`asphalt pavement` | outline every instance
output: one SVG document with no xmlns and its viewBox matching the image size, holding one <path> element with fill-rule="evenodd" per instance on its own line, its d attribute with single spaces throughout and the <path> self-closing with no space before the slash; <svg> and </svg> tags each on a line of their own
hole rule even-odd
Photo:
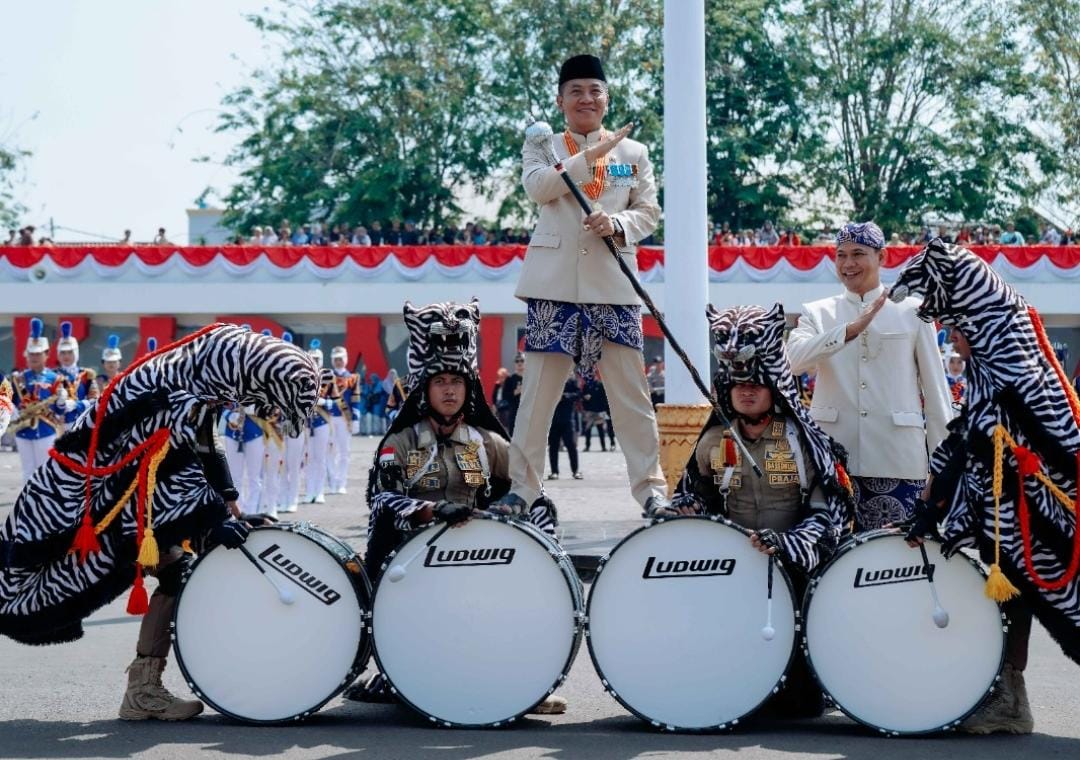
<svg viewBox="0 0 1080 760">
<path fill-rule="evenodd" d="M 568 679 L 558 691 L 570 701 L 566 715 L 528 717 L 500 729 L 468 730 L 436 728 L 403 706 L 361 704 L 335 698 L 304 724 L 258 728 L 237 723 L 209 709 L 190 723 L 125 723 L 116 718 L 137 633 L 138 619 L 125 614 L 123 597 L 90 617 L 82 640 L 60 646 L 28 647 L 0 637 L 0 758 L 188 758 L 205 751 L 209 757 L 262 758 L 554 758 L 737 757 L 749 760 L 764 758 L 867 758 L 882 760 L 935 757 L 979 758 L 1080 758 L 1080 673 L 1038 625 L 1033 633 L 1027 681 L 1037 728 L 1034 735 L 978 737 L 950 734 L 922 737 L 885 738 L 833 711 L 816 720 L 784 721 L 750 719 L 731 732 L 699 735 L 662 733 L 631 715 L 604 690 L 583 644 Z M 637 506 L 631 501 L 621 453 L 582 452 L 583 480 L 560 479 L 547 484 L 560 510 L 564 546 L 579 558 L 603 554 L 620 538 L 642 524 Z M 313 522 L 362 551 L 367 511 L 362 499 L 375 439 L 355 438 L 347 496 L 328 496 L 326 505 L 304 505 L 295 517 Z M 19 487 L 18 457 L 14 453 L 0 452 L 0 519 L 6 519 Z M 166 685 L 178 695 L 190 695 L 177 666 L 171 661 L 165 675 Z"/>
</svg>

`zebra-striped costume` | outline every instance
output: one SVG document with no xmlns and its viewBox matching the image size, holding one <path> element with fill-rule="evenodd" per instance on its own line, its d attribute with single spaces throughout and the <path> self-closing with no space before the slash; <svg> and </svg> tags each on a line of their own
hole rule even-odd
<svg viewBox="0 0 1080 760">
<path fill-rule="evenodd" d="M 731 401 L 731 387 L 741 382 L 765 385 L 772 391 L 774 405 L 797 426 L 802 450 L 812 463 L 824 498 L 823 502 L 804 501 L 805 507 L 797 526 L 778 535 L 785 558 L 807 571 L 811 570 L 831 552 L 852 516 L 854 507 L 850 490 L 841 481 L 847 475 L 840 475 L 846 455 L 842 447 L 820 429 L 800 400 L 798 387 L 792 374 L 784 342 L 785 316 L 779 303 L 767 312 L 759 306 L 741 306 L 719 311 L 709 304 L 707 313 L 719 367 L 713 382 L 718 402 L 730 420 L 737 416 Z M 694 498 L 700 511 L 726 513 L 725 505 L 701 503 L 698 485 L 711 474 L 698 471 L 695 448 L 677 490 L 684 504 Z M 707 422 L 698 441 L 711 428 L 721 423 L 714 412 Z M 810 483 L 806 490 L 811 492 L 816 484 Z"/>
<path fill-rule="evenodd" d="M 99 434 L 96 467 L 114 465 L 157 430 L 168 428 L 171 448 L 158 469 L 152 504 L 153 529 L 159 546 L 170 547 L 206 532 L 227 517 L 222 498 L 207 483 L 195 446 L 196 430 L 213 405 L 224 400 L 265 410 L 277 406 L 298 430 L 316 401 L 318 373 L 310 359 L 296 346 L 231 325 L 219 325 L 193 340 L 155 356 L 115 383 Z M 132 583 L 137 552 L 135 499 L 131 499 L 98 538 L 102 551 L 89 554 L 84 563 L 69 550 L 85 509 L 85 479 L 51 457 L 28 481 L 0 533 L 0 633 L 28 643 L 54 643 L 81 638 L 83 618 L 124 592 Z M 137 476 L 137 460 L 109 477 L 93 478 L 91 520 L 97 526 Z M 86 412 L 56 444 L 57 451 L 83 465 L 97 414 L 96 408 Z"/>
<path fill-rule="evenodd" d="M 977 546 L 987 562 L 993 561 L 995 526 L 993 489 L 994 432 L 999 424 L 1022 446 L 1038 454 L 1042 472 L 1075 503 L 1080 429 L 1070 407 L 1068 395 L 1039 343 L 1037 330 L 1025 300 L 986 263 L 966 249 L 934 240 L 905 266 L 892 290 L 895 298 L 911 293 L 924 296 L 919 317 L 957 327 L 972 347 L 967 369 L 967 408 L 965 414 L 951 425 L 952 435 L 933 453 L 934 501 L 945 497 L 947 509 L 944 521 L 945 550 Z M 1075 579 L 1056 592 L 1039 588 L 1025 570 L 1023 537 L 1017 511 L 1018 484 L 1016 459 L 1006 446 L 1000 506 L 1001 568 L 1069 657 L 1080 663 L 1080 581 Z M 1031 513 L 1030 533 L 1034 568 L 1042 578 L 1052 581 L 1062 577 L 1071 559 L 1077 516 L 1054 498 L 1047 487 L 1031 476 L 1024 478 L 1026 499 Z"/>
<path fill-rule="evenodd" d="M 370 578 L 375 579 L 386 556 L 412 532 L 422 527 L 412 523 L 411 516 L 426 506 L 430 501 L 410 497 L 406 473 L 392 454 L 385 454 L 387 441 L 410 428 L 419 433 L 423 422 L 431 413 L 427 400 L 427 381 L 436 374 L 449 372 L 465 376 L 468 389 L 460 424 L 479 431 L 485 436 L 497 438 L 500 446 L 509 447 L 508 436 L 486 402 L 477 373 L 477 343 L 480 315 L 478 301 L 474 299 L 467 305 L 451 302 L 431 304 L 417 309 L 407 302 L 404 307 L 405 322 L 411 334 L 408 355 L 409 374 L 405 384 L 411 390 L 401 411 L 376 449 L 373 465 L 369 473 L 367 498 L 371 512 L 368 529 L 368 544 L 365 562 Z M 488 488 L 477 488 L 474 507 L 484 509 L 510 489 L 507 471 L 491 471 Z M 554 538 L 556 521 L 554 506 L 543 497 L 530 507 L 527 519 Z M 404 452 L 394 452 L 399 460 Z"/>
</svg>

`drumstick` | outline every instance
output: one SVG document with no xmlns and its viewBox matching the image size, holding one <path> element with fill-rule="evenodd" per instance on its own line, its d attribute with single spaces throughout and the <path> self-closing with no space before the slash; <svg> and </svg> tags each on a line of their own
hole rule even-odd
<svg viewBox="0 0 1080 760">
<path fill-rule="evenodd" d="M 775 630 L 772 623 L 773 574 L 775 559 L 774 554 L 768 554 L 768 561 L 767 584 L 767 618 L 765 626 L 762 629 L 761 634 L 766 641 L 772 641 L 775 635 Z"/>
<path fill-rule="evenodd" d="M 431 545 L 441 537 L 450 526 L 450 523 L 444 523 L 442 527 L 426 542 L 424 547 L 415 552 L 404 564 L 396 564 L 388 569 L 387 576 L 390 582 L 397 583 L 405 577 L 408 566 L 419 556 L 425 552 Z"/>
<path fill-rule="evenodd" d="M 932 615 L 933 620 L 936 626 L 940 628 L 945 628 L 949 623 L 949 615 L 943 608 L 940 603 L 933 578 L 933 572 L 934 568 L 930 565 L 924 544 L 920 541 L 919 546 L 922 556 L 924 567 L 924 571 L 928 580 L 934 603 L 934 609 Z"/>
<path fill-rule="evenodd" d="M 291 605 L 295 602 L 295 598 L 293 594 L 289 589 L 279 586 L 275 580 L 266 571 L 263 567 L 244 545 L 240 545 L 238 548 L 249 561 L 253 564 L 276 591 L 281 602 L 286 605 Z"/>
</svg>

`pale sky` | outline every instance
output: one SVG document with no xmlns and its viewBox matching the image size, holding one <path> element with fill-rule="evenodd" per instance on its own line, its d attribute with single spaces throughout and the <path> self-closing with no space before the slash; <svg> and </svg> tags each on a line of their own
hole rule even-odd
<svg viewBox="0 0 1080 760">
<path fill-rule="evenodd" d="M 187 243 L 187 209 L 208 184 L 225 192 L 235 175 L 219 163 L 197 164 L 191 159 L 206 154 L 220 162 L 237 137 L 212 133 L 222 96 L 243 82 L 265 55 L 262 39 L 244 15 L 274 4 L 273 0 L 54 0 L 45 2 L 0 0 L 0 28 L 5 29 L 0 47 L 0 140 L 34 152 L 25 165 L 26 181 L 17 188 L 17 196 L 30 211 L 23 223 L 33 223 L 41 236 L 51 218 L 57 226 L 56 240 L 96 240 L 71 229 L 117 238 L 129 227 L 136 241 L 149 241 L 162 225 L 173 242 Z"/>
</svg>

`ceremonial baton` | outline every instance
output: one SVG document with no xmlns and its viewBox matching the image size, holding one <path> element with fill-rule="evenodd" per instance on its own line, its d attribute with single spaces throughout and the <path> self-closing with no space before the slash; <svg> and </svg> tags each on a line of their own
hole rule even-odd
<svg viewBox="0 0 1080 760">
<path fill-rule="evenodd" d="M 762 471 L 750 453 L 734 425 L 730 422 L 711 392 L 707 388 L 697 370 L 668 327 L 661 313 L 622 257 L 621 252 L 612 235 L 602 237 L 623 274 L 629 281 L 638 297 L 643 301 L 656 320 L 663 334 L 688 371 L 699 392 L 709 401 L 717 418 L 731 430 L 732 436 L 746 460 L 759 478 L 764 476 Z M 535 122 L 526 129 L 526 142 L 539 149 L 559 174 L 587 216 L 593 212 L 591 204 L 567 173 L 562 163 L 555 155 L 552 145 L 553 131 L 546 122 Z"/>
</svg>

